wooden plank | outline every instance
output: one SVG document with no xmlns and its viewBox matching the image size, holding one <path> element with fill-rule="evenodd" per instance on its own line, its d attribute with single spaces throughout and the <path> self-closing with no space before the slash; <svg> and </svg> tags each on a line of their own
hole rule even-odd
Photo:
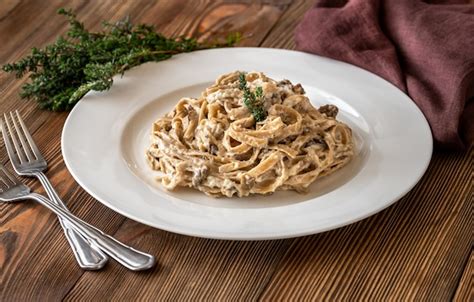
<svg viewBox="0 0 474 302">
<path fill-rule="evenodd" d="M 471 254 L 469 258 L 468 262 L 466 266 L 453 300 L 456 302 L 470 301 L 474 301 L 474 251 L 471 251 Z M 473 229 L 471 224 L 471 231 Z"/>
<path fill-rule="evenodd" d="M 139 242 L 141 246 L 150 251 L 157 257 L 159 264 L 153 271 L 140 274 L 130 274 L 122 267 L 115 265 L 111 265 L 98 274 L 94 273 L 85 273 L 66 298 L 66 300 L 101 300 L 105 299 L 116 300 L 151 300 L 156 299 L 172 301 L 193 301 L 197 299 L 221 301 L 228 299 L 247 300 L 256 300 L 267 284 L 278 263 L 291 241 L 290 240 L 249 242 L 212 240 L 189 237 L 151 229 L 127 219 L 127 221 L 116 235 L 120 239 L 135 243 Z M 90 284 L 100 284 L 100 290 L 93 286 Z"/>
<path fill-rule="evenodd" d="M 360 222 L 344 228 L 318 235 L 299 238 L 285 256 L 280 267 L 262 296 L 262 300 L 287 299 L 303 300 L 308 299 L 320 299 L 357 301 L 361 299 L 398 301 L 403 300 L 428 301 L 447 301 L 452 297 L 473 244 L 472 221 L 472 165 L 473 149 L 468 154 L 435 153 L 427 172 L 413 190 L 389 209 Z"/>
<path fill-rule="evenodd" d="M 188 237 L 153 229 L 124 218 L 98 203 L 77 186 L 65 168 L 60 152 L 60 137 L 62 126 L 67 115 L 38 110 L 33 104 L 21 101 L 16 95 L 20 82 L 0 72 L 0 113 L 18 108 L 26 117 L 26 122 L 50 162 L 49 176 L 70 205 L 72 212 L 110 233 L 116 233 L 117 238 L 157 256 L 159 264 L 153 271 L 138 273 L 128 272 L 115 263 L 110 263 L 104 271 L 83 273 L 76 265 L 54 216 L 44 209 L 31 203 L 12 205 L 0 204 L 0 300 L 59 300 L 66 296 L 68 300 L 114 299 L 127 300 L 184 299 L 243 300 L 306 299 L 357 300 L 362 297 L 380 300 L 447 300 L 454 296 L 461 302 L 472 283 L 472 235 L 472 173 L 472 150 L 466 154 L 435 153 L 427 174 L 409 194 L 389 209 L 370 218 L 350 226 L 322 234 L 295 239 L 257 242 L 220 241 Z M 286 9 L 288 1 L 263 1 L 262 5 L 247 1 L 194 1 L 126 2 L 112 1 L 92 2 L 86 1 L 50 2 L 10 0 L 0 7 L 0 36 L 8 38 L 0 50 L 0 63 L 16 59 L 28 52 L 30 47 L 44 44 L 65 30 L 65 23 L 57 22 L 54 12 L 59 6 L 72 6 L 88 26 L 98 28 L 101 19 L 116 20 L 129 13 L 140 22 L 154 23 L 167 35 L 224 36 L 228 31 L 241 30 L 248 38 L 241 45 L 257 46 L 264 39 L 263 46 L 293 48 L 292 35 L 295 26 L 312 1 L 295 1 Z M 1 163 L 7 163 L 6 153 L 0 152 Z M 38 188 L 36 181 L 28 180 L 28 184 Z M 470 265 L 462 273 L 465 262 Z"/>
<path fill-rule="evenodd" d="M 295 0 L 288 8 L 274 27 L 265 39 L 261 45 L 263 47 L 279 48 L 288 49 L 295 49 L 294 32 L 296 27 L 299 23 L 303 17 L 305 12 L 311 8 L 314 5 L 315 1 L 309 0 Z"/>
<path fill-rule="evenodd" d="M 473 241 L 472 226 L 472 166 L 472 148 L 470 152 L 455 155 L 439 152 L 435 152 L 430 168 L 422 181 L 405 197 L 389 209 L 375 216 L 349 227 L 323 234 L 297 239 L 282 261 L 282 265 L 261 297 L 262 300 L 287 299 L 303 299 L 358 300 L 362 298 L 371 298 L 385 300 L 400 300 L 411 298 L 446 300 L 451 297 L 465 260 Z M 303 14 L 315 3 L 303 0 L 293 2 L 261 45 L 266 47 L 294 48 L 293 32 Z M 437 184 L 443 176 L 447 178 L 442 185 L 436 185 L 437 190 L 433 191 L 433 183 Z M 408 214 L 412 215 L 413 221 L 405 222 L 401 219 Z M 451 171 L 459 171 L 458 178 L 451 178 Z M 428 240 L 433 237 L 440 240 L 440 245 Z M 423 270 L 419 272 L 417 264 L 424 262 Z M 420 212 L 422 206 L 428 207 L 431 211 Z M 441 169 L 444 174 L 439 175 L 437 170 L 433 174 L 433 169 Z M 390 272 L 384 272 L 390 264 L 393 268 Z M 465 185 L 462 195 L 459 190 Z M 447 191 L 444 195 L 439 196 L 443 190 Z M 432 232 L 423 234 L 427 229 Z M 401 223 L 405 228 L 398 228 Z"/>
<path fill-rule="evenodd" d="M 149 300 L 155 298 L 158 292 L 160 299 L 173 300 L 191 300 L 197 298 L 223 299 L 230 296 L 245 300 L 254 299 L 262 292 L 286 247 L 292 241 L 248 242 L 237 242 L 209 240 L 178 235 L 145 227 L 130 220 L 127 220 L 116 235 L 120 238 L 125 234 L 140 234 L 146 229 L 146 236 L 131 236 L 140 239 L 146 249 L 151 251 L 159 260 L 159 266 L 154 270 L 142 275 L 126 274 L 121 266 L 110 266 L 100 274 L 85 273 L 66 297 L 66 300 L 84 299 L 88 300 L 111 299 L 138 299 Z M 276 21 L 283 10 L 284 6 L 259 5 L 226 3 L 204 8 L 203 13 L 195 12 L 190 15 L 190 19 L 184 22 L 193 35 L 204 37 L 223 37 L 227 32 L 238 31 L 244 33 L 246 38 L 241 45 L 257 45 Z M 103 290 L 99 291 L 89 285 L 100 283 Z M 195 20 L 191 18 L 197 15 L 203 15 Z M 179 34 L 187 34 L 180 30 Z"/>
<path fill-rule="evenodd" d="M 87 27 L 98 29 L 101 20 L 117 20 L 129 13 L 135 21 L 156 24 L 160 31 L 168 35 L 201 35 L 205 37 L 216 36 L 234 30 L 242 32 L 247 36 L 242 45 L 257 45 L 280 16 L 285 7 L 284 1 L 277 4 L 225 3 L 210 1 L 120 2 L 114 1 L 91 2 L 87 1 L 72 2 L 52 1 L 46 3 L 35 1 L 13 1 L 0 9 L 0 36 L 9 37 L 0 51 L 0 62 L 13 61 L 28 53 L 31 47 L 43 45 L 54 40 L 57 35 L 65 31 L 67 24 L 54 14 L 59 7 L 72 7 Z M 86 296 L 95 296 L 100 288 L 114 287 L 116 280 L 115 272 L 124 269 L 112 261 L 104 271 L 85 273 L 76 290 L 70 291 L 84 272 L 78 268 L 54 216 L 45 209 L 31 202 L 14 205 L 0 204 L 0 248 L 1 280 L 0 300 L 60 300 L 69 292 L 72 298 L 77 293 Z M 17 95 L 22 82 L 1 72 L 0 77 L 0 112 L 19 109 L 50 165 L 48 175 L 60 194 L 68 203 L 72 212 L 109 233 L 114 234 L 126 219 L 100 204 L 84 192 L 74 181 L 65 168 L 60 151 L 60 134 L 67 114 L 52 113 L 37 109 L 34 103 L 22 101 Z M 145 251 L 149 250 L 163 260 L 155 271 L 141 275 L 120 271 L 124 282 L 138 283 L 140 288 L 146 280 L 150 281 L 158 275 L 170 288 L 170 297 L 179 295 L 179 286 L 162 277 L 164 267 L 173 275 L 180 271 L 175 269 L 175 259 L 181 259 L 182 264 L 199 251 L 213 251 L 215 260 L 222 257 L 223 263 L 231 262 L 242 253 L 246 255 L 258 255 L 264 243 L 249 245 L 239 243 L 229 246 L 222 242 L 180 236 L 149 228 L 128 220 L 117 236 L 128 243 Z M 254 272 L 255 276 L 266 278 L 264 272 L 270 272 L 273 268 L 271 259 L 277 258 L 267 250 L 268 259 L 262 259 L 260 273 Z M 264 285 L 256 283 L 254 288 L 250 287 L 244 294 L 248 296 L 256 295 L 257 289 Z M 0 152 L 0 161 L 5 164 L 9 161 L 5 152 Z M 181 268 L 187 270 L 189 278 L 194 278 L 193 266 Z M 89 278 L 101 280 L 94 287 L 86 283 Z M 209 252 L 199 255 L 201 264 L 206 263 Z M 237 261 L 233 271 L 236 281 L 240 275 Z M 27 183 L 38 189 L 38 183 L 28 178 Z M 244 19 L 254 22 L 254 26 L 237 22 Z M 283 244 L 277 241 L 269 244 L 275 249 Z M 210 291 L 218 293 L 217 289 L 206 283 Z M 223 266 L 219 274 L 228 274 Z M 228 257 L 220 255 L 224 250 Z M 142 238 L 142 233 L 151 233 Z M 123 290 L 131 289 L 124 285 Z M 188 245 L 188 251 L 182 248 Z"/>
<path fill-rule="evenodd" d="M 1 214 L 0 226 L 1 248 L 7 252 L 0 256 L 2 267 L 0 278 L 1 288 L 0 297 L 6 297 L 20 300 L 42 298 L 46 300 L 57 300 L 62 298 L 77 281 L 83 272 L 76 264 L 72 253 L 53 214 L 46 209 L 36 204 L 29 202 L 14 204 L 1 204 L 0 209 Z M 114 233 L 123 222 L 123 218 L 95 201 L 76 184 L 65 168 L 60 152 L 60 141 L 61 127 L 49 127 L 56 124 L 62 125 L 65 114 L 55 116 L 51 116 L 51 124 L 43 124 L 34 135 L 40 149 L 45 151 L 44 155 L 49 161 L 48 175 L 60 194 L 67 203 L 72 212 L 87 221 L 93 222 L 99 228 L 109 233 Z M 27 183 L 38 189 L 38 182 L 28 178 Z"/>
</svg>

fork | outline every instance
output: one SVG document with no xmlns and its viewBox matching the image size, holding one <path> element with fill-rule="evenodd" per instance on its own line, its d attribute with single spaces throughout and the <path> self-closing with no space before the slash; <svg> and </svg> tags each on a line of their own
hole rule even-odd
<svg viewBox="0 0 474 302">
<path fill-rule="evenodd" d="M 5 202 L 12 202 L 27 199 L 34 200 L 48 208 L 56 214 L 62 219 L 67 222 L 79 233 L 90 242 L 94 245 L 126 267 L 135 271 L 144 270 L 152 267 L 155 262 L 155 258 L 151 255 L 139 251 L 125 245 L 119 241 L 81 220 L 60 206 L 41 195 L 36 193 L 31 193 L 30 188 L 19 181 L 0 164 L 0 201 Z"/>
<path fill-rule="evenodd" d="M 37 147 L 19 114 L 18 111 L 8 113 L 11 119 L 10 123 L 6 112 L 4 115 L 5 124 L 7 124 L 8 132 L 0 117 L 0 126 L 7 151 L 14 170 L 20 175 L 31 176 L 38 178 L 48 194 L 49 198 L 64 209 L 68 209 L 66 207 L 43 172 L 47 167 L 47 163 Z M 66 222 L 59 218 L 59 220 L 68 241 L 74 253 L 76 259 L 80 267 L 87 270 L 97 270 L 101 268 L 106 264 L 108 257 L 101 251 L 90 244 L 83 238 Z"/>
</svg>

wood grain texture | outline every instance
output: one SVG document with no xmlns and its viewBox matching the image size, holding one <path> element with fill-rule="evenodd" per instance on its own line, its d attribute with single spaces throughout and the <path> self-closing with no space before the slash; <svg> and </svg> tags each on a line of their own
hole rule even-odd
<svg viewBox="0 0 474 302">
<path fill-rule="evenodd" d="M 294 31 L 297 25 L 301 20 L 304 15 L 304 13 L 308 10 L 314 5 L 314 1 L 302 0 L 295 0 L 288 8 L 280 18 L 278 22 L 271 31 L 266 37 L 261 45 L 263 47 L 291 49 L 295 49 L 294 35 Z"/>
<path fill-rule="evenodd" d="M 464 270 L 464 272 L 460 281 L 458 289 L 457 289 L 453 300 L 457 302 L 468 301 L 474 301 L 474 251 L 472 251 L 467 264 Z"/>
<path fill-rule="evenodd" d="M 97 202 L 75 183 L 65 167 L 60 150 L 60 135 L 67 113 L 54 113 L 38 110 L 35 104 L 18 99 L 18 91 L 23 81 L 1 72 L 0 77 L 0 114 L 18 108 L 50 165 L 47 174 L 74 213 L 130 245 L 154 254 L 158 260 L 158 266 L 149 272 L 132 273 L 111 260 L 104 270 L 97 272 L 84 272 L 78 268 L 55 217 L 45 209 L 33 203 L 0 204 L 0 301 L 117 300 L 331 300 L 366 300 L 472 301 L 473 241 L 473 149 L 463 154 L 435 152 L 427 172 L 419 183 L 403 198 L 387 210 L 350 226 L 321 234 L 293 239 L 255 242 L 209 240 L 179 235 L 151 228 L 125 218 Z M 31 47 L 44 45 L 66 30 L 66 22 L 54 13 L 60 6 L 72 7 L 87 27 L 98 29 L 102 20 L 117 20 L 129 14 L 134 21 L 155 24 L 163 34 L 196 36 L 202 39 L 222 37 L 230 31 L 241 31 L 245 37 L 241 45 L 286 48 L 294 48 L 292 37 L 295 26 L 314 1 L 210 1 L 63 1 L 7 0 L 0 7 L 0 36 L 3 44 L 0 48 L 0 64 L 15 60 L 28 53 Z M 2 141 L 0 145 L 0 163 L 9 164 Z M 23 179 L 40 192 L 39 184 L 31 179 Z"/>
<path fill-rule="evenodd" d="M 472 229 L 472 160 L 468 161 L 464 156 L 451 154 L 435 154 L 427 172 L 414 189 L 392 207 L 370 218 L 345 228 L 315 236 L 299 238 L 284 258 L 281 266 L 263 295 L 264 300 L 271 300 L 277 297 L 288 297 L 304 299 L 318 297 L 355 301 L 364 298 L 371 300 L 387 300 L 447 301 L 451 298 L 457 285 L 474 239 Z M 322 265 L 306 265 L 309 263 L 322 263 Z M 314 286 L 322 283 L 326 286 Z M 473 156 L 472 149 L 469 156 Z"/>
<path fill-rule="evenodd" d="M 11 37 L 0 54 L 0 64 L 15 60 L 28 53 L 32 46 L 41 46 L 54 40 L 57 35 L 66 31 L 66 22 L 59 16 L 52 17 L 60 6 L 72 7 L 87 27 L 98 30 L 102 20 L 118 20 L 129 14 L 136 21 L 155 24 L 158 30 L 167 35 L 177 36 L 181 35 L 209 37 L 211 31 L 213 37 L 235 30 L 246 33 L 243 44 L 258 45 L 287 5 L 281 1 L 275 5 L 250 3 L 205 1 L 118 2 L 113 1 L 93 3 L 85 1 L 66 3 L 60 1 L 45 3 L 37 1 L 18 1 L 8 7 L 8 12 L 0 12 L 0 35 Z M 2 215 L 0 228 L 2 272 L 0 278 L 2 286 L 0 296 L 23 300 L 27 299 L 60 300 L 69 292 L 74 297 L 73 287 L 82 276 L 82 282 L 107 274 L 116 275 L 116 270 L 124 269 L 112 261 L 104 272 L 85 273 L 78 268 L 54 217 L 48 210 L 31 203 L 11 205 L 0 205 Z M 17 95 L 23 80 L 18 80 L 2 72 L 0 79 L 1 91 L 0 113 L 16 109 L 21 112 L 40 149 L 44 151 L 50 167 L 47 174 L 65 201 L 72 200 L 69 204 L 71 211 L 109 233 L 114 234 L 125 221 L 123 217 L 106 208 L 87 195 L 73 180 L 66 170 L 60 152 L 60 138 L 62 126 L 67 115 L 38 110 L 34 104 L 20 100 Z M 183 245 L 188 245 L 188 237 L 175 235 L 145 227 L 147 233 L 151 233 L 152 238 L 169 238 L 164 242 L 130 237 L 131 232 L 141 228 L 130 220 L 121 230 L 131 230 L 122 240 L 145 251 L 153 247 L 156 257 L 161 259 L 159 251 L 167 252 L 161 246 L 170 246 L 172 254 L 177 252 L 174 248 L 181 250 Z M 123 283 L 140 276 L 123 270 Z M 170 254 L 169 272 L 176 274 L 173 264 L 178 255 Z M 160 268 L 165 268 L 166 262 L 160 263 L 155 274 L 162 278 L 166 276 Z M 101 291 L 91 291 L 81 295 L 101 297 L 105 294 Z M 8 164 L 7 156 L 2 144 L 1 163 Z M 111 287 L 116 289 L 116 277 L 108 278 Z M 241 22 L 241 18 L 253 20 L 254 26 Z M 181 293 L 172 286 L 170 297 Z M 15 32 L 14 28 L 21 23 L 28 25 Z M 179 242 L 175 237 L 181 238 L 181 244 L 175 246 L 167 242 Z M 207 249 L 214 249 L 213 241 L 209 240 Z M 30 178 L 27 184 L 35 184 L 35 190 L 40 187 Z M 29 280 L 28 286 L 17 280 Z M 153 280 L 155 275 L 150 275 L 147 280 Z M 140 278 L 133 282 L 144 282 Z M 134 290 L 127 294 L 134 296 Z M 215 254 L 216 259 L 222 255 Z M 133 288 L 141 289 L 141 285 Z M 131 289 L 127 285 L 124 290 Z M 193 247 L 189 252 L 195 252 Z"/>
</svg>

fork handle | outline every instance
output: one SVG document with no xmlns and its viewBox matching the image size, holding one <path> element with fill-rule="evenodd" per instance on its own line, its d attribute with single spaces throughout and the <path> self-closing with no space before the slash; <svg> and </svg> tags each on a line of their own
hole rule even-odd
<svg viewBox="0 0 474 302">
<path fill-rule="evenodd" d="M 108 256 L 98 248 L 96 248 L 90 243 L 72 227 L 69 223 L 58 217 L 61 225 L 64 231 L 65 236 L 70 245 L 72 249 L 78 264 L 82 269 L 87 270 L 98 270 L 104 267 L 108 260 Z"/>
<path fill-rule="evenodd" d="M 108 260 L 108 257 L 99 249 L 90 244 L 87 240 L 75 231 L 68 222 L 64 221 L 62 218 L 58 217 L 67 239 L 72 249 L 78 264 L 82 269 L 89 270 L 97 270 L 102 268 Z M 55 202 L 59 206 L 65 210 L 67 210 L 65 205 L 44 173 L 40 172 L 37 172 L 32 175 L 39 179 L 51 201 Z"/>
<path fill-rule="evenodd" d="M 137 271 L 148 269 L 152 267 L 155 263 L 155 259 L 154 256 L 148 254 L 134 249 L 124 244 L 78 218 L 69 212 L 64 210 L 59 206 L 55 204 L 43 196 L 35 193 L 31 193 L 27 197 L 36 201 L 37 201 L 71 224 L 80 234 L 124 266 L 132 270 Z"/>
</svg>

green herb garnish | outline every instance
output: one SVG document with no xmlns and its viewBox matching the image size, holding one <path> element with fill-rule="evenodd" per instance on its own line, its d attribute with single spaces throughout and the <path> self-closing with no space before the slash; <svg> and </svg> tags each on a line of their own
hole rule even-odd
<svg viewBox="0 0 474 302">
<path fill-rule="evenodd" d="M 258 122 L 265 120 L 266 116 L 266 112 L 263 106 L 263 90 L 261 86 L 256 87 L 255 92 L 251 92 L 247 84 L 246 77 L 245 73 L 239 73 L 239 89 L 243 91 L 244 103 L 245 105 L 254 117 L 255 121 Z"/>
<path fill-rule="evenodd" d="M 59 9 L 58 14 L 65 15 L 68 19 L 70 26 L 66 37 L 61 36 L 53 43 L 42 49 L 33 48 L 30 55 L 14 63 L 3 65 L 3 71 L 12 72 L 19 78 L 28 73 L 31 81 L 22 86 L 21 97 L 36 100 L 42 108 L 59 111 L 69 110 L 90 90 L 100 91 L 109 89 L 113 83 L 113 76 L 117 74 L 123 74 L 126 70 L 149 61 L 161 61 L 169 58 L 175 54 L 208 48 L 232 46 L 240 40 L 240 34 L 232 34 L 228 36 L 226 41 L 222 43 L 198 43 L 196 39 L 183 37 L 175 38 L 168 38 L 155 31 L 153 26 L 142 24 L 134 26 L 128 18 L 113 24 L 103 21 L 103 32 L 89 32 L 81 22 L 77 21 L 75 14 L 71 10 Z"/>
</svg>

